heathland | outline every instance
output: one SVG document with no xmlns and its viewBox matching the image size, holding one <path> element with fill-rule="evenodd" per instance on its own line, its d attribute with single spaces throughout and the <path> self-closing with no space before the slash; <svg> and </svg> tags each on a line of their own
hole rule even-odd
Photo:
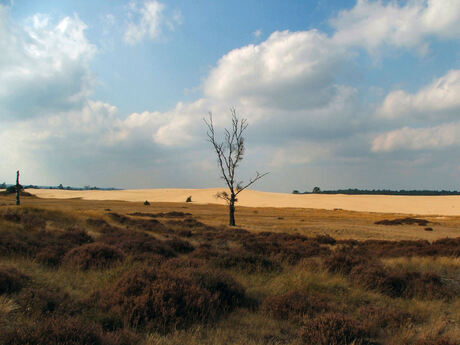
<svg viewBox="0 0 460 345">
<path fill-rule="evenodd" d="M 135 202 L 108 200 L 83 200 L 72 194 L 75 199 L 49 199 L 23 196 L 21 207 L 14 206 L 14 196 L 0 196 L 0 344 L 114 344 L 218 344 L 392 344 L 441 345 L 460 344 L 460 217 L 437 211 L 437 204 L 426 212 L 356 212 L 339 206 L 311 208 L 237 207 L 237 228 L 227 227 L 227 208 L 222 205 L 207 204 L 196 194 L 186 191 L 179 202 L 192 195 L 192 203 L 170 202 L 157 198 L 143 196 Z M 282 201 L 277 205 L 270 198 L 268 206 L 285 206 Z M 394 207 L 395 199 L 387 198 L 388 207 Z"/>
</svg>

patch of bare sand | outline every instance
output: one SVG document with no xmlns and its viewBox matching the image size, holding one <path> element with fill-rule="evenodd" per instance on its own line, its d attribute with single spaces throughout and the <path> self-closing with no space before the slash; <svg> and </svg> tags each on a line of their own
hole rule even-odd
<svg viewBox="0 0 460 345">
<path fill-rule="evenodd" d="M 313 194 L 299 195 L 283 193 L 275 193 L 245 190 L 238 197 L 238 205 L 250 207 L 279 207 L 329 209 L 341 209 L 353 211 L 393 213 L 427 215 L 440 215 L 445 216 L 460 215 L 460 196 L 397 196 L 375 195 L 325 195 Z M 192 202 L 202 204 L 225 204 L 225 202 L 215 197 L 216 193 L 225 189 L 222 188 L 213 188 L 211 189 L 150 189 L 107 191 L 71 191 L 61 190 L 31 189 L 27 191 L 41 198 L 55 198 L 60 199 L 79 198 L 87 200 L 117 200 L 139 202 L 147 200 L 151 202 L 184 202 L 188 196 L 192 196 Z"/>
</svg>

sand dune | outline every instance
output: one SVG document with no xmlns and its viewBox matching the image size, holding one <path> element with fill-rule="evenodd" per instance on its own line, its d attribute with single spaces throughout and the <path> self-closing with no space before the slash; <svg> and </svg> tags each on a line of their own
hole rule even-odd
<svg viewBox="0 0 460 345">
<path fill-rule="evenodd" d="M 373 195 L 319 195 L 315 194 L 301 195 L 282 193 L 274 193 L 246 190 L 239 195 L 238 205 L 252 207 L 291 207 L 295 208 L 340 209 L 355 211 L 393 213 L 429 215 L 460 215 L 460 196 L 395 196 Z M 185 202 L 187 197 L 192 196 L 193 203 L 208 204 L 226 204 L 223 200 L 216 199 L 215 194 L 223 189 L 218 187 L 211 189 L 153 189 L 110 191 L 89 191 L 39 190 L 32 189 L 27 191 L 42 198 L 56 198 L 60 199 L 77 198 L 89 200 L 118 200 L 140 202 L 147 200 L 151 202 Z"/>
</svg>

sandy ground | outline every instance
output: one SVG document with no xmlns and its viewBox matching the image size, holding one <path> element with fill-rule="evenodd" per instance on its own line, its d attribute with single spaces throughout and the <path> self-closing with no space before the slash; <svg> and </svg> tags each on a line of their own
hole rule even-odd
<svg viewBox="0 0 460 345">
<path fill-rule="evenodd" d="M 460 215 L 460 196 L 395 196 L 373 195 L 320 195 L 314 194 L 298 195 L 283 193 L 272 193 L 249 190 L 245 190 L 238 197 L 238 205 L 250 207 L 279 207 L 325 209 L 329 210 L 338 209 L 365 212 L 374 212 L 429 215 L 454 216 Z M 147 200 L 151 202 L 184 202 L 188 196 L 192 196 L 192 202 L 200 204 L 225 204 L 225 202 L 215 197 L 216 193 L 224 189 L 218 188 L 211 189 L 153 189 L 110 191 L 89 191 L 39 190 L 32 189 L 27 191 L 41 198 L 52 198 L 63 199 L 80 198 L 86 200 L 117 200 L 138 202 Z"/>
</svg>

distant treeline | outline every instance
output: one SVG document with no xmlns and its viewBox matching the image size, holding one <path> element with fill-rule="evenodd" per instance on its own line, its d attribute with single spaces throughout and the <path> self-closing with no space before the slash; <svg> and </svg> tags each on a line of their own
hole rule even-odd
<svg viewBox="0 0 460 345">
<path fill-rule="evenodd" d="M 78 191 L 83 190 L 122 190 L 118 188 L 108 187 L 110 188 L 102 188 L 94 186 L 75 187 L 69 186 L 64 186 L 61 184 L 57 186 L 45 186 L 31 185 L 27 185 L 21 186 L 23 190 L 24 189 L 48 189 L 69 190 L 74 190 Z M 0 189 L 6 189 L 9 187 L 16 186 L 12 184 L 1 183 L 0 185 Z"/>
<path fill-rule="evenodd" d="M 295 190 L 291 193 L 296 194 L 337 194 L 360 195 L 404 195 L 411 196 L 409 195 L 427 196 L 450 195 L 460 195 L 460 191 L 436 190 L 395 190 L 379 189 L 375 190 L 351 189 L 325 190 L 324 192 L 317 187 L 315 187 L 312 192 L 304 191 L 306 192 L 300 192 L 297 190 Z"/>
</svg>

